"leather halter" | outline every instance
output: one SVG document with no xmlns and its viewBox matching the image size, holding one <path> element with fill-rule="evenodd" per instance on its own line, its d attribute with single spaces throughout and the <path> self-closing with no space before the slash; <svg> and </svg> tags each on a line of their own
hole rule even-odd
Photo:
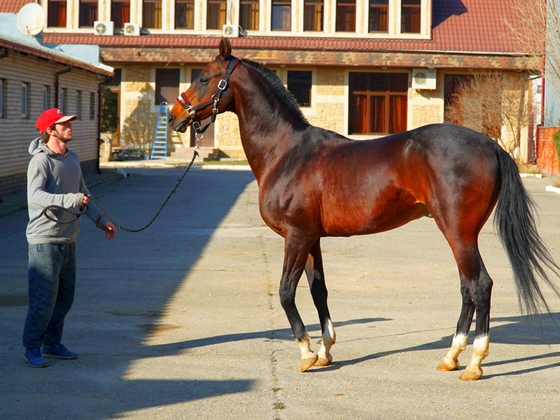
<svg viewBox="0 0 560 420">
<path fill-rule="evenodd" d="M 198 135 L 203 134 L 209 126 L 210 124 L 215 122 L 218 111 L 218 106 L 222 93 L 227 87 L 229 77 L 240 61 L 239 59 L 231 55 L 228 59 L 226 66 L 226 70 L 222 78 L 218 84 L 216 93 L 209 99 L 194 106 L 189 101 L 184 91 L 177 99 L 177 100 L 190 116 L 193 128 Z M 196 118 L 196 113 L 210 105 L 213 104 L 211 120 L 206 126 L 201 128 L 201 122 Z"/>
</svg>

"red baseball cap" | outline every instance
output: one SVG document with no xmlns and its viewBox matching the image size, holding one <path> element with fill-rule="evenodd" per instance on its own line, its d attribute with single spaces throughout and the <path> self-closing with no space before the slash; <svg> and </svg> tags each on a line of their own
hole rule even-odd
<svg viewBox="0 0 560 420">
<path fill-rule="evenodd" d="M 36 127 L 41 133 L 45 132 L 48 128 L 57 123 L 62 123 L 74 120 L 78 117 L 74 115 L 69 116 L 65 116 L 59 109 L 55 108 L 51 108 L 42 112 L 38 119 L 37 118 Z"/>
</svg>

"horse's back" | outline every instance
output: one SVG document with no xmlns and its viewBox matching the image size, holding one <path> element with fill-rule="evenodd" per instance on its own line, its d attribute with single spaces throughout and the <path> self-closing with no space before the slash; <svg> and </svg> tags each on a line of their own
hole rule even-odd
<svg viewBox="0 0 560 420">
<path fill-rule="evenodd" d="M 469 217 L 478 219 L 476 229 L 481 228 L 495 204 L 500 190 L 498 151 L 499 146 L 492 140 L 482 134 L 464 127 L 450 124 L 435 124 L 375 140 L 339 142 L 326 152 L 329 157 L 314 165 L 314 170 L 320 172 L 321 216 L 326 234 L 343 235 L 373 233 L 393 229 L 419 217 L 431 214 L 442 228 L 450 216 L 461 217 L 463 213 L 473 213 Z"/>
</svg>

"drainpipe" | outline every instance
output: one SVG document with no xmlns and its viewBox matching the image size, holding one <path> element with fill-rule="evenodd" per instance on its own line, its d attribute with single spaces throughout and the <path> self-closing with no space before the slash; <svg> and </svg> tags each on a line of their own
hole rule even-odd
<svg viewBox="0 0 560 420">
<path fill-rule="evenodd" d="M 98 145 L 97 149 L 96 168 L 97 173 L 99 174 L 101 173 L 100 166 L 100 151 L 102 142 L 100 137 L 101 133 L 101 102 L 103 86 L 110 82 L 112 79 L 112 77 L 105 77 L 105 80 L 98 83 L 98 104 L 97 115 L 98 113 L 97 122 L 97 141 Z"/>
<path fill-rule="evenodd" d="M 62 70 L 55 73 L 55 85 L 54 83 L 55 91 L 55 108 L 58 108 L 59 102 L 59 76 L 66 73 L 71 72 L 73 68 L 73 64 L 69 64 L 65 70 Z"/>
</svg>

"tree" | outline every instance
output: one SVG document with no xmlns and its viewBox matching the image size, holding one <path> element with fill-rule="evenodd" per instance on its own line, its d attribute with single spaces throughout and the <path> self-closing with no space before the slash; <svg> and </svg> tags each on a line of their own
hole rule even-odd
<svg viewBox="0 0 560 420">
<path fill-rule="evenodd" d="M 531 69 L 546 78 L 560 96 L 560 38 L 559 34 L 560 22 L 560 0 L 511 0 L 513 15 L 505 20 L 514 38 L 525 52 L 536 58 L 543 64 L 541 68 Z"/>
<path fill-rule="evenodd" d="M 494 139 L 516 160 L 521 160 L 519 155 L 523 129 L 527 127 L 531 110 L 527 103 L 528 79 L 526 72 L 512 72 L 508 73 L 477 73 L 459 83 L 456 93 L 451 101 L 447 104 L 445 112 L 447 122 L 457 123 L 483 133 Z"/>
<path fill-rule="evenodd" d="M 145 152 L 149 151 L 151 143 L 154 137 L 157 113 L 153 111 L 154 91 L 147 82 L 144 87 L 139 92 L 139 97 L 136 108 L 125 121 L 123 129 L 124 141 L 127 147 L 142 149 Z"/>
</svg>

